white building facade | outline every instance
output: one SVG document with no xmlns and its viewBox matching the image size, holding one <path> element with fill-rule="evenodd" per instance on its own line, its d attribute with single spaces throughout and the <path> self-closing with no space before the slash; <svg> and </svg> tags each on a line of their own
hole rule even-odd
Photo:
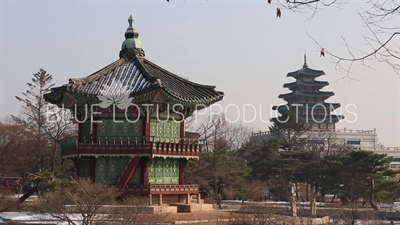
<svg viewBox="0 0 400 225">
<path fill-rule="evenodd" d="M 387 147 L 378 141 L 378 135 L 376 129 L 370 130 L 354 130 L 343 128 L 345 129 L 319 130 L 312 130 L 306 133 L 305 136 L 309 136 L 313 133 L 324 133 L 328 136 L 334 137 L 352 147 L 352 149 L 357 150 L 372 151 L 377 153 L 388 154 L 386 155 L 394 158 L 391 164 L 391 168 L 396 169 L 400 169 L 400 147 Z M 261 132 L 253 133 L 251 139 L 257 143 L 261 143 L 270 139 L 271 135 L 269 131 Z"/>
</svg>

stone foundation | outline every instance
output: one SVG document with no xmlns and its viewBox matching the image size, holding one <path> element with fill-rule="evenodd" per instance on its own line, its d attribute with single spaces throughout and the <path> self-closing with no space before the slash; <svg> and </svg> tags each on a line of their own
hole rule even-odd
<svg viewBox="0 0 400 225">
<path fill-rule="evenodd" d="M 205 201 L 203 200 L 198 198 L 199 196 L 195 194 L 191 195 L 185 194 L 184 195 L 180 194 L 176 194 L 174 195 L 151 195 L 151 205 L 160 205 L 176 203 L 190 204 L 193 203 L 202 203 Z"/>
<path fill-rule="evenodd" d="M 209 211 L 213 210 L 213 205 L 211 204 L 199 204 L 195 203 L 187 204 L 178 203 L 170 204 L 170 206 L 178 207 L 177 208 L 177 212 L 180 213 L 187 213 L 199 211 Z"/>
</svg>

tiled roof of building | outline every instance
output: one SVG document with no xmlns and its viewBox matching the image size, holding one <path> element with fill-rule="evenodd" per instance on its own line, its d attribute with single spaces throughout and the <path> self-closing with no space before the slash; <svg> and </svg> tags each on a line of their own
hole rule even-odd
<svg viewBox="0 0 400 225">
<path fill-rule="evenodd" d="M 340 119 L 344 119 L 344 117 L 343 115 L 339 115 L 329 114 L 327 115 L 298 115 L 298 119 L 302 121 L 305 121 L 309 123 L 315 122 L 313 123 L 337 123 Z M 279 121 L 278 118 L 275 117 L 270 119 L 270 121 L 274 123 L 281 122 L 283 121 Z"/>
<path fill-rule="evenodd" d="M 200 103 L 206 101 L 217 101 L 223 99 L 224 93 L 216 91 L 214 86 L 210 86 L 194 83 L 178 76 L 160 67 L 146 59 L 139 59 L 136 57 L 124 57 L 120 59 L 100 70 L 84 78 L 76 79 L 70 79 L 68 84 L 64 85 L 67 90 L 81 94 L 97 96 L 98 95 L 110 95 L 117 94 L 122 86 L 127 87 L 132 97 L 133 96 L 158 88 L 163 89 L 168 93 L 179 100 L 186 101 L 196 102 Z M 109 85 L 109 89 L 104 87 Z M 108 91 L 105 94 L 104 90 Z"/>
<path fill-rule="evenodd" d="M 300 86 L 313 87 L 321 87 L 321 88 L 325 86 L 329 85 L 329 83 L 325 81 L 309 81 L 297 80 L 297 81 L 289 83 L 284 84 L 283 87 L 286 88 L 291 88 L 289 89 Z"/>
<path fill-rule="evenodd" d="M 300 76 L 304 76 L 317 77 L 323 75 L 325 75 L 324 71 L 320 70 L 317 70 L 311 69 L 307 67 L 303 67 L 302 69 L 292 72 L 288 73 L 287 76 L 288 77 L 293 77 L 295 78 Z"/>
<path fill-rule="evenodd" d="M 53 92 L 45 96 L 46 100 L 52 103 L 58 103 L 62 100 L 65 90 L 85 96 L 116 96 L 129 94 L 129 97 L 133 97 L 148 93 L 157 90 L 163 91 L 167 97 L 179 102 L 208 105 L 223 99 L 225 93 L 215 90 L 215 86 L 203 85 L 192 82 L 166 70 L 145 58 L 145 54 L 141 42 L 138 38 L 139 34 L 137 30 L 133 27 L 133 17 L 128 18 L 129 26 L 125 34 L 125 40 L 122 45 L 119 59 L 109 65 L 86 77 L 69 79 L 68 84 L 53 89 Z"/>
<path fill-rule="evenodd" d="M 291 109 L 297 109 L 295 108 L 302 109 L 308 109 L 310 112 L 313 108 L 315 110 L 322 109 L 326 109 L 327 111 L 335 109 L 340 107 L 342 105 L 339 103 L 320 103 L 316 104 L 312 103 L 293 103 L 289 106 L 290 105 L 284 105 L 274 106 L 273 105 L 272 110 L 278 110 L 281 112 L 285 112 Z"/>
<path fill-rule="evenodd" d="M 321 92 L 323 91 L 315 92 L 308 92 L 296 91 L 289 93 L 285 94 L 281 94 L 277 97 L 285 99 L 289 99 L 295 96 L 313 97 L 313 98 L 317 97 L 326 98 L 333 96 L 335 94 L 332 92 Z"/>
</svg>

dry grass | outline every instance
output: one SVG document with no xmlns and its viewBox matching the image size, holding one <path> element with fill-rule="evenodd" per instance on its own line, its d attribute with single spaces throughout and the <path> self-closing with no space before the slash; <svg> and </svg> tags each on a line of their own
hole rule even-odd
<svg viewBox="0 0 400 225">
<path fill-rule="evenodd" d="M 222 219 L 227 219 L 231 218 L 231 213 L 227 212 L 217 211 L 197 211 L 199 212 L 183 213 L 169 213 L 167 217 L 166 216 L 166 221 L 178 221 L 197 220 L 203 220 Z"/>
</svg>

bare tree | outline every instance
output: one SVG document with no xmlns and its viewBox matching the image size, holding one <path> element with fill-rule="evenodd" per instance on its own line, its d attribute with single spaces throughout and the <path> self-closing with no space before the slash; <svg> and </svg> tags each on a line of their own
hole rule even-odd
<svg viewBox="0 0 400 225">
<path fill-rule="evenodd" d="M 122 219 L 120 224 L 125 225 L 134 225 L 146 223 L 146 224 L 153 225 L 158 223 L 165 222 L 168 214 L 164 213 L 163 214 L 159 213 L 155 213 L 149 212 L 149 200 L 147 197 L 139 196 L 126 196 L 118 207 L 117 212 L 112 216 L 118 219 Z"/>
<path fill-rule="evenodd" d="M 99 224 L 110 220 L 107 214 L 113 214 L 114 207 L 106 207 L 114 204 L 117 196 L 117 190 L 112 186 L 99 183 L 94 183 L 89 179 L 80 179 L 68 186 L 52 192 L 47 193 L 44 197 L 40 205 L 40 214 L 39 219 L 50 218 L 61 222 L 65 222 L 71 225 L 89 225 L 94 223 Z"/>
<path fill-rule="evenodd" d="M 37 73 L 33 74 L 32 82 L 28 83 L 28 90 L 22 93 L 23 97 L 16 96 L 17 100 L 23 103 L 23 110 L 20 116 L 12 116 L 12 117 L 16 123 L 23 126 L 28 130 L 34 133 L 31 139 L 32 164 L 34 172 L 41 172 L 48 169 L 49 166 L 50 170 L 53 174 L 56 161 L 56 153 L 58 149 L 58 143 L 65 133 L 72 128 L 72 123 L 70 122 L 71 114 L 70 112 L 63 109 L 60 109 L 56 106 L 46 102 L 44 98 L 44 94 L 48 93 L 54 85 L 52 83 L 52 75 L 47 73 L 45 70 L 41 69 Z M 50 151 L 51 155 L 50 159 L 47 156 L 46 151 Z M 46 160 L 50 160 L 50 167 L 46 161 Z"/>
<path fill-rule="evenodd" d="M 15 170 L 20 161 L 21 155 L 23 155 L 26 148 L 27 137 L 27 133 L 23 126 L 10 122 L 0 122 L 0 181 L 2 181 L 3 177 L 11 171 Z"/>
<path fill-rule="evenodd" d="M 16 202 L 15 198 L 10 197 L 14 194 L 14 192 L 6 188 L 0 186 L 0 212 L 8 211 L 11 210 L 15 210 L 17 205 Z"/>
<path fill-rule="evenodd" d="M 286 217 L 278 214 L 280 208 L 269 204 L 251 203 L 252 204 L 243 205 L 240 209 L 238 213 L 231 214 L 231 217 L 229 223 L 233 225 L 236 224 L 267 225 L 284 224 Z"/>
<path fill-rule="evenodd" d="M 23 103 L 23 109 L 20 116 L 12 116 L 13 120 L 19 125 L 32 134 L 28 139 L 29 144 L 24 159 L 26 160 L 25 164 L 32 167 L 26 171 L 31 175 L 27 177 L 40 177 L 49 176 L 49 180 L 53 177 L 56 164 L 56 159 L 58 148 L 58 142 L 73 125 L 69 120 L 70 114 L 62 109 L 59 109 L 55 106 L 48 103 L 44 100 L 44 94 L 50 91 L 54 84 L 52 84 L 52 75 L 48 74 L 45 70 L 41 69 L 37 73 L 33 74 L 32 82 L 28 83 L 28 90 L 22 93 L 22 97 L 16 96 L 17 100 Z M 24 201 L 31 195 L 35 193 L 40 194 L 40 183 L 44 179 L 34 179 L 34 181 L 25 178 L 24 182 L 30 185 L 24 185 L 27 189 L 24 196 L 20 197 L 20 202 Z"/>
<path fill-rule="evenodd" d="M 218 205 L 220 205 L 225 188 L 240 190 L 245 178 L 251 170 L 245 166 L 245 160 L 239 157 L 239 152 L 235 150 L 240 148 L 243 143 L 247 142 L 250 136 L 250 131 L 239 124 L 229 122 L 225 114 L 214 114 L 198 121 L 196 130 L 200 135 L 203 143 L 200 164 L 196 165 L 192 164 L 193 169 L 188 167 L 187 173 L 193 172 L 188 176 L 195 182 L 200 184 L 201 187 L 206 189 L 213 198 L 217 200 Z"/>
<path fill-rule="evenodd" d="M 337 69 L 346 71 L 348 77 L 354 62 L 369 67 L 368 60 L 374 60 L 381 63 L 385 63 L 393 69 L 398 74 L 400 74 L 400 46 L 396 37 L 400 37 L 400 24 L 397 22 L 400 15 L 400 2 L 396 0 L 368 0 L 365 2 L 361 2 L 359 11 L 353 13 L 358 13 L 368 34 L 360 37 L 368 47 L 362 50 L 357 49 L 346 41 L 346 37 L 342 36 L 342 41 L 348 54 L 336 53 L 337 49 L 329 48 L 329 45 L 321 43 L 306 31 L 307 35 L 321 48 L 320 56 L 329 56 L 331 61 L 336 64 Z M 340 8 L 345 6 L 348 0 L 276 0 L 281 7 L 295 12 L 306 13 L 311 13 L 310 20 L 317 13 L 324 9 L 333 7 Z M 270 3 L 275 0 L 267 0 Z"/>
</svg>

